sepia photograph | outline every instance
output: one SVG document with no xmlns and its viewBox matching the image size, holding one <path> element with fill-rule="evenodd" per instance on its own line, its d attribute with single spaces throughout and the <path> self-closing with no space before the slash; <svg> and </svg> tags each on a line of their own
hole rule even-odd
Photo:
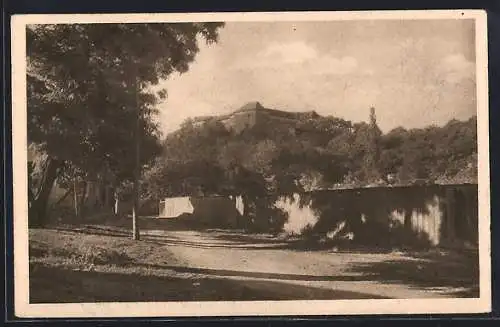
<svg viewBox="0 0 500 327">
<path fill-rule="evenodd" d="M 20 15 L 12 18 L 15 304 L 19 317 L 216 316 L 346 314 L 474 313 L 490 311 L 490 238 L 486 14 L 481 11 L 432 11 L 64 15 Z"/>
</svg>

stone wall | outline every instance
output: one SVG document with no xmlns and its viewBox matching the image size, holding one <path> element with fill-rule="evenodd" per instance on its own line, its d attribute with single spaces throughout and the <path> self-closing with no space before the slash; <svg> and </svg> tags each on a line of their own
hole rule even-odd
<svg viewBox="0 0 500 327">
<path fill-rule="evenodd" d="M 252 224 L 264 224 L 259 230 L 265 230 L 270 221 L 279 221 L 281 230 L 290 234 L 299 234 L 315 238 L 332 240 L 346 238 L 353 242 L 369 246 L 402 246 L 406 245 L 427 247 L 470 246 L 477 246 L 478 238 L 478 208 L 477 185 L 424 185 L 422 186 L 384 187 L 317 191 L 259 200 L 263 209 L 253 212 L 243 212 L 244 207 L 253 208 L 243 205 L 241 197 L 210 197 L 200 198 L 190 197 L 166 199 L 160 203 L 161 217 L 177 217 L 183 215 L 188 215 L 203 224 L 230 228 L 248 226 L 248 220 L 252 219 Z M 284 216 L 286 219 L 277 219 L 277 215 Z"/>
<path fill-rule="evenodd" d="M 346 237 L 358 243 L 377 246 L 394 245 L 451 246 L 478 245 L 478 216 L 477 185 L 430 185 L 424 186 L 384 187 L 310 192 L 294 196 L 293 202 L 280 199 L 282 209 L 287 213 L 288 220 L 284 227 L 285 231 L 301 234 L 305 231 L 319 237 L 333 238 Z"/>
</svg>

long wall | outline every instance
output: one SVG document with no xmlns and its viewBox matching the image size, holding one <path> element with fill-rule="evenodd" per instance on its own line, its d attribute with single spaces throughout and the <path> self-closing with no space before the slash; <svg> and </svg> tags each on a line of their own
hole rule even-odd
<svg viewBox="0 0 500 327">
<path fill-rule="evenodd" d="M 279 221 L 280 228 L 290 234 L 309 234 L 314 237 L 332 239 L 347 238 L 353 242 L 376 246 L 397 246 L 401 245 L 445 247 L 451 246 L 478 245 L 478 212 L 477 185 L 433 185 L 425 186 L 388 187 L 317 191 L 261 200 L 262 206 L 273 211 L 259 211 L 255 214 L 244 212 L 241 198 L 223 197 L 196 198 L 190 197 L 166 199 L 160 203 L 160 217 L 173 217 L 188 215 L 201 222 L 231 228 L 244 226 L 249 217 L 264 225 L 272 221 Z M 279 215 L 286 219 L 275 219 Z"/>
<path fill-rule="evenodd" d="M 280 198 L 279 205 L 287 214 L 288 220 L 284 226 L 285 231 L 301 234 L 307 229 L 310 233 L 330 238 L 348 237 L 356 242 L 374 245 L 403 245 L 454 246 L 477 245 L 478 235 L 477 225 L 478 217 L 477 185 L 452 185 L 442 186 L 434 185 L 430 186 L 386 187 L 312 192 L 294 196 L 294 198 Z"/>
</svg>

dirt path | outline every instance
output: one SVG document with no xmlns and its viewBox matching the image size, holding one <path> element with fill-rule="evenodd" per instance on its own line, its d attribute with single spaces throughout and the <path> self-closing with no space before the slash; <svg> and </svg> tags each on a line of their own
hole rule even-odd
<svg viewBox="0 0 500 327">
<path fill-rule="evenodd" d="M 163 242 L 169 245 L 169 249 L 182 264 L 167 267 L 180 273 L 191 273 L 210 278 L 217 278 L 247 283 L 251 281 L 253 291 L 276 292 L 278 297 L 297 299 L 310 298 L 319 291 L 330 291 L 333 298 L 427 298 L 449 297 L 463 290 L 459 287 L 453 287 L 425 277 L 420 278 L 419 269 L 424 269 L 426 261 L 414 259 L 399 253 L 349 253 L 318 251 L 299 251 L 287 248 L 285 243 L 266 237 L 249 239 L 249 236 L 241 233 L 217 231 L 184 231 L 142 230 L 145 237 Z M 371 267 L 383 267 L 386 271 L 385 277 L 380 273 L 380 269 L 374 272 L 370 272 Z M 408 269 L 415 277 L 401 273 L 402 269 Z M 431 278 L 438 275 L 446 272 L 432 271 Z"/>
<path fill-rule="evenodd" d="M 33 303 L 86 302 L 225 301 L 274 300 L 322 300 L 376 298 L 478 297 L 479 272 L 477 252 L 443 253 L 437 251 L 414 253 L 377 253 L 372 249 L 368 252 L 304 251 L 304 245 L 263 235 L 247 234 L 241 231 L 195 231 L 181 224 L 160 219 L 145 219 L 141 224 L 141 241 L 132 241 L 130 237 L 130 221 L 115 221 L 30 230 L 30 299 Z"/>
</svg>

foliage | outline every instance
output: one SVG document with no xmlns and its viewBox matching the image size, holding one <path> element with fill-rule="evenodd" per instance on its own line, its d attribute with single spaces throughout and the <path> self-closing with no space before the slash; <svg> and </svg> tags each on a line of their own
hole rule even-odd
<svg viewBox="0 0 500 327">
<path fill-rule="evenodd" d="M 407 130 L 399 127 L 385 134 L 379 130 L 372 110 L 370 123 L 353 123 L 336 118 L 319 116 L 309 120 L 297 120 L 294 126 L 295 135 L 289 134 L 290 126 L 285 128 L 278 126 L 267 130 L 261 126 L 248 128 L 242 133 L 235 133 L 226 129 L 221 122 L 214 120 L 206 122 L 198 127 L 189 122 L 165 139 L 163 155 L 155 163 L 155 181 L 165 181 L 165 189 L 158 185 L 156 192 L 164 193 L 167 187 L 170 195 L 176 193 L 175 185 L 182 183 L 182 194 L 190 194 L 201 187 L 204 194 L 248 193 L 257 196 L 261 194 L 284 194 L 316 188 L 329 188 L 339 184 L 352 183 L 356 185 L 368 184 L 388 175 L 395 175 L 393 183 L 407 183 L 419 179 L 431 181 L 443 176 L 452 177 L 467 169 L 474 180 L 474 164 L 477 154 L 475 117 L 463 122 L 452 120 L 446 126 Z"/>
<path fill-rule="evenodd" d="M 402 128 L 394 129 L 382 137 L 382 146 L 381 165 L 386 173 L 396 174 L 400 182 L 406 182 L 418 179 L 433 181 L 440 179 L 444 182 L 453 182 L 455 176 L 463 174 L 464 170 L 472 170 L 468 179 L 461 178 L 461 182 L 477 182 L 477 142 L 476 120 L 475 116 L 466 121 L 452 120 L 442 127 L 431 126 L 423 129 L 416 129 L 406 130 Z"/>
<path fill-rule="evenodd" d="M 132 178 L 134 160 L 130 153 L 134 150 L 132 146 L 135 137 L 140 138 L 141 162 L 145 165 L 153 159 L 159 150 L 159 129 L 153 118 L 156 112 L 156 105 L 166 94 L 165 90 L 154 91 L 154 86 L 174 72 L 185 73 L 199 50 L 198 41 L 199 35 L 209 43 L 217 42 L 218 30 L 223 23 L 174 23 L 169 24 L 82 24 L 32 25 L 27 28 L 28 88 L 28 141 L 38 146 L 47 157 L 50 177 L 45 179 L 43 196 L 39 198 L 38 214 L 43 215 L 47 196 L 58 174 L 52 172 L 63 169 L 80 170 L 85 175 L 94 178 L 105 176 L 117 185 Z M 134 135 L 136 119 L 140 119 L 141 135 Z"/>
</svg>

